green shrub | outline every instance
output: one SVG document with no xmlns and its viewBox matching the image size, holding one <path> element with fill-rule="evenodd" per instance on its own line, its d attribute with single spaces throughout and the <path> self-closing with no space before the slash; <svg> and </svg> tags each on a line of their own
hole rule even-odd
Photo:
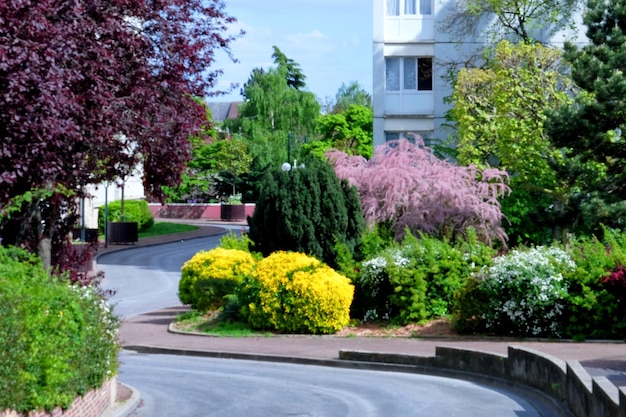
<svg viewBox="0 0 626 417">
<path fill-rule="evenodd" d="M 67 407 L 73 402 L 74 398 L 102 385 L 105 380 L 113 376 L 117 369 L 117 355 L 119 351 L 117 332 L 118 322 L 105 302 L 93 287 L 72 286 L 66 281 L 51 278 L 43 268 L 39 259 L 18 249 L 0 247 L 0 344 L 3 350 L 0 371 L 0 411 L 9 408 L 22 412 L 40 409 L 50 410 L 58 406 Z"/>
<path fill-rule="evenodd" d="M 241 315 L 253 328 L 283 332 L 308 333 L 334 333 L 349 324 L 349 311 L 354 289 L 349 280 L 318 260 L 300 253 L 278 251 L 257 263 L 250 276 L 244 279 L 237 289 L 236 295 L 241 307 Z"/>
<path fill-rule="evenodd" d="M 183 265 L 181 279 L 179 283 L 179 298 L 183 304 L 190 304 L 193 308 L 201 310 L 217 309 L 223 305 L 226 296 L 232 294 L 244 275 L 248 274 L 255 264 L 255 260 L 250 253 L 235 249 L 218 248 L 212 250 L 199 252 Z"/>
<path fill-rule="evenodd" d="M 248 234 L 243 232 L 239 235 L 235 234 L 231 229 L 226 234 L 221 237 L 219 247 L 226 249 L 234 249 L 239 250 L 250 253 L 254 258 L 258 260 L 262 258 L 262 255 L 259 253 L 251 251 L 254 247 L 254 242 L 250 238 Z"/>
<path fill-rule="evenodd" d="M 569 290 L 563 320 L 563 335 L 578 339 L 593 338 L 606 338 L 623 339 L 626 332 L 625 309 L 624 305 L 603 279 L 626 264 L 626 235 L 617 231 L 605 230 L 604 239 L 588 238 L 579 239 L 572 245 L 571 252 L 576 268 L 566 274 L 569 285 Z"/>
<path fill-rule="evenodd" d="M 492 266 L 483 270 L 478 276 L 478 284 L 471 287 L 473 292 L 467 291 L 463 293 L 465 299 L 460 299 L 456 311 L 454 322 L 459 323 L 462 329 L 484 329 L 488 332 L 499 335 L 530 336 L 559 336 L 561 318 L 565 307 L 567 294 L 567 283 L 562 274 L 574 269 L 575 265 L 568 253 L 557 247 L 539 247 L 529 249 L 516 249 L 505 255 L 494 259 Z M 473 305 L 471 301 L 480 301 Z"/>
<path fill-rule="evenodd" d="M 426 236 L 417 239 L 408 230 L 402 242 L 381 251 L 379 255 L 362 263 L 361 274 L 355 281 L 357 288 L 357 297 L 363 297 L 355 303 L 366 307 L 362 320 L 379 319 L 393 319 L 402 323 L 417 322 L 436 317 L 445 316 L 451 311 L 454 293 L 462 288 L 469 276 L 483 266 L 489 264 L 495 253 L 491 248 L 479 242 L 470 229 L 467 241 L 460 241 L 452 245 L 446 241 Z"/>
<path fill-rule="evenodd" d="M 154 219 L 148 204 L 145 200 L 124 200 L 124 222 L 137 222 L 139 232 L 145 231 L 154 225 Z M 108 222 L 118 222 L 122 221 L 121 214 L 121 201 L 119 200 L 108 203 Z M 105 212 L 105 207 L 101 205 L 98 209 L 98 226 L 100 231 L 104 232 Z"/>
<path fill-rule="evenodd" d="M 354 251 L 364 229 L 364 222 L 359 197 L 355 188 L 348 185 L 346 181 L 340 181 L 330 165 L 322 161 L 312 160 L 303 168 L 299 168 L 286 172 L 276 169 L 268 172 L 263 178 L 254 214 L 249 220 L 250 228 L 250 237 L 255 244 L 255 248 L 265 256 L 279 250 L 300 252 L 309 254 L 337 268 L 336 242 L 347 245 L 349 251 Z"/>
</svg>

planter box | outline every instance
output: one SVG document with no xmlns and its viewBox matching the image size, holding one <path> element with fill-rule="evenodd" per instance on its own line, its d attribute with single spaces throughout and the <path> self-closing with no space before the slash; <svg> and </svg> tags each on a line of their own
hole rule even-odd
<svg viewBox="0 0 626 417">
<path fill-rule="evenodd" d="M 117 244 L 123 243 L 126 244 L 130 243 L 134 243 L 138 241 L 138 222 L 109 222 L 107 225 L 107 237 L 108 243 Z"/>
<path fill-rule="evenodd" d="M 221 204 L 221 221 L 238 221 L 245 220 L 246 216 L 245 205 L 243 204 L 229 205 L 231 204 Z"/>
<path fill-rule="evenodd" d="M 97 242 L 98 240 L 98 229 L 86 228 L 85 229 L 85 238 L 84 242 L 88 243 Z M 72 235 L 74 239 L 81 239 L 82 233 L 82 229 L 80 228 L 74 228 L 72 231 Z"/>
</svg>

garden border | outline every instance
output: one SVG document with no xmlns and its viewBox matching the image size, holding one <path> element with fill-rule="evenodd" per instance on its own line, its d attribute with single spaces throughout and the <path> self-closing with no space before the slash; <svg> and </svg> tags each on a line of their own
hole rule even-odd
<svg viewBox="0 0 626 417">
<path fill-rule="evenodd" d="M 116 376 L 103 383 L 101 387 L 89 391 L 81 396 L 77 396 L 69 408 L 65 409 L 57 407 L 51 411 L 39 410 L 24 413 L 20 413 L 13 410 L 8 410 L 0 411 L 0 417 L 99 417 L 103 415 L 105 411 L 114 406 L 117 395 L 117 387 Z"/>
<path fill-rule="evenodd" d="M 401 365 L 419 368 L 419 373 L 450 376 L 461 379 L 484 380 L 486 376 L 491 382 L 513 384 L 519 387 L 526 387 L 551 398 L 563 409 L 569 409 L 571 415 L 578 417 L 626 417 L 626 387 L 617 387 L 605 377 L 591 377 L 578 361 L 563 361 L 545 353 L 516 346 L 509 346 L 507 356 L 465 349 L 437 346 L 435 357 L 423 357 L 411 355 L 342 350 L 338 353 L 341 360 L 367 363 Z"/>
</svg>

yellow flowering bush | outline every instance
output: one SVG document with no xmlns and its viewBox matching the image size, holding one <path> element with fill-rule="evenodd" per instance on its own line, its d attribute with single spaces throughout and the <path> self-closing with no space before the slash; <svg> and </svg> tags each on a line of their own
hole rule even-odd
<svg viewBox="0 0 626 417">
<path fill-rule="evenodd" d="M 258 262 L 251 274 L 242 281 L 237 290 L 237 294 L 241 307 L 241 315 L 253 328 L 274 330 L 282 332 L 301 333 L 334 333 L 346 326 L 349 321 L 349 310 L 355 292 L 350 280 L 315 258 L 299 253 L 278 251 Z"/>
<path fill-rule="evenodd" d="M 233 293 L 237 285 L 246 274 L 250 273 L 255 264 L 255 260 L 250 253 L 235 249 L 224 249 L 219 247 L 208 251 L 200 251 L 183 265 L 181 279 L 179 283 L 179 298 L 183 304 L 190 304 L 194 309 L 205 310 L 218 308 L 223 304 L 225 296 Z"/>
</svg>

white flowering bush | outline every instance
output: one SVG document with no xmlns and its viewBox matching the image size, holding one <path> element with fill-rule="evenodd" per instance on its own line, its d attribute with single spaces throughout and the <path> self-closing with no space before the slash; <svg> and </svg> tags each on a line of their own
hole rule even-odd
<svg viewBox="0 0 626 417">
<path fill-rule="evenodd" d="M 565 251 L 556 247 L 539 247 L 531 249 L 513 250 L 509 254 L 494 259 L 493 264 L 479 273 L 477 289 L 486 303 L 481 308 L 485 328 L 489 332 L 502 335 L 531 336 L 558 336 L 558 328 L 565 305 L 567 294 L 567 286 L 562 273 L 575 269 L 575 263 Z"/>
<path fill-rule="evenodd" d="M 402 324 L 422 321 L 449 314 L 455 292 L 463 288 L 467 279 L 484 265 L 490 264 L 494 251 L 471 236 L 467 241 L 460 241 L 453 244 L 446 241 L 426 236 L 417 238 L 408 231 L 400 244 L 383 250 L 376 256 L 367 260 L 361 264 L 360 276 L 355 279 L 360 304 L 365 304 L 363 320 L 390 319 Z"/>
<path fill-rule="evenodd" d="M 360 274 L 355 279 L 355 283 L 358 289 L 362 304 L 366 306 L 362 316 L 362 321 L 390 320 L 395 313 L 389 298 L 393 295 L 393 288 L 390 281 L 389 272 L 389 268 L 392 267 L 396 270 L 401 269 L 408 266 L 410 262 L 409 258 L 403 257 L 399 249 L 395 248 L 385 250 L 382 254 L 363 262 L 361 266 Z"/>
</svg>

